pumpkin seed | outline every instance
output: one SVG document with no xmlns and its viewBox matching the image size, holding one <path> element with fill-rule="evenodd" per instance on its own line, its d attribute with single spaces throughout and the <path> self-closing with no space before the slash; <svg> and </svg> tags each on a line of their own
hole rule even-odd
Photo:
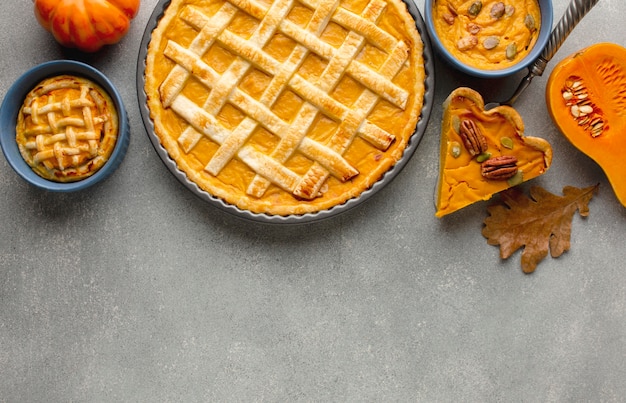
<svg viewBox="0 0 626 403">
<path fill-rule="evenodd" d="M 581 115 L 586 115 L 592 112 L 593 112 L 593 107 L 592 107 L 589 105 L 584 105 L 579 107 L 579 111 Z"/>
<path fill-rule="evenodd" d="M 510 178 L 507 180 L 507 184 L 512 187 L 520 184 L 523 182 L 523 172 L 520 170 L 518 170 L 515 175 Z"/>
<path fill-rule="evenodd" d="M 597 116 L 590 120 L 590 126 L 603 125 L 603 120 L 598 116 Z"/>
<path fill-rule="evenodd" d="M 531 14 L 527 14 L 524 21 L 525 25 L 530 31 L 534 31 L 536 28 L 535 20 L 533 16 Z"/>
<path fill-rule="evenodd" d="M 602 134 L 602 133 L 604 129 L 604 123 L 601 121 L 591 126 L 591 134 L 593 138 L 597 137 Z"/>
<path fill-rule="evenodd" d="M 505 16 L 508 17 L 512 16 L 515 12 L 515 7 L 512 5 L 506 5 L 505 8 Z"/>
<path fill-rule="evenodd" d="M 452 119 L 452 127 L 455 132 L 455 133 L 459 134 L 460 132 L 461 121 L 458 115 L 454 115 Z"/>
<path fill-rule="evenodd" d="M 454 158 L 458 158 L 461 154 L 461 144 L 455 141 L 451 143 L 450 152 L 451 156 Z"/>
<path fill-rule="evenodd" d="M 483 42 L 483 45 L 485 49 L 490 50 L 498 46 L 499 42 L 500 42 L 499 37 L 495 36 L 490 36 L 486 38 L 485 38 Z"/>
<path fill-rule="evenodd" d="M 583 86 L 581 81 L 573 81 L 575 82 L 571 83 L 571 88 L 575 90 L 576 90 L 582 87 Z"/>
<path fill-rule="evenodd" d="M 506 57 L 508 60 L 512 60 L 516 57 L 517 53 L 517 47 L 516 43 L 512 43 L 508 45 L 506 49 Z"/>
<path fill-rule="evenodd" d="M 498 19 L 502 17 L 505 13 L 505 6 L 503 2 L 496 2 L 492 7 L 490 11 L 490 14 L 492 18 Z"/>
<path fill-rule="evenodd" d="M 500 141 L 502 146 L 508 149 L 513 149 L 514 145 L 514 144 L 513 140 L 509 137 L 503 136 L 505 137 L 501 137 Z"/>
<path fill-rule="evenodd" d="M 471 16 L 476 17 L 480 12 L 482 8 L 482 1 L 474 1 L 470 6 L 468 10 L 468 12 Z"/>
<path fill-rule="evenodd" d="M 476 157 L 476 161 L 480 163 L 481 163 L 491 158 L 491 153 L 487 152 L 485 152 L 480 154 Z"/>
</svg>

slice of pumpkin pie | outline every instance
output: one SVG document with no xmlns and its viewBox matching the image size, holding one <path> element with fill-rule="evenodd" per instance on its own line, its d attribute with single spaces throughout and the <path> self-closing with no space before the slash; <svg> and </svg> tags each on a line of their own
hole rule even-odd
<svg viewBox="0 0 626 403">
<path fill-rule="evenodd" d="M 475 202 L 490 199 L 492 195 L 543 174 L 549 168 L 552 158 L 552 150 L 550 144 L 542 138 L 524 136 L 524 126 L 522 118 L 516 110 L 509 106 L 501 106 L 485 111 L 483 99 L 479 93 L 469 88 L 462 87 L 454 90 L 443 103 L 444 112 L 441 129 L 440 162 L 439 175 L 436 198 L 436 216 L 441 217 L 454 212 Z"/>
</svg>

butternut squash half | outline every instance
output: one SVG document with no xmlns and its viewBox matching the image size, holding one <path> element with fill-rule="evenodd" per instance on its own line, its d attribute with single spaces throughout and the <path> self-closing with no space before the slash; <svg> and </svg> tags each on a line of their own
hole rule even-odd
<svg viewBox="0 0 626 403">
<path fill-rule="evenodd" d="M 620 203 L 626 207 L 626 49 L 613 43 L 598 43 L 583 49 L 565 58 L 555 66 L 549 77 L 546 88 L 546 97 L 548 110 L 555 124 L 566 138 L 577 148 L 596 162 L 604 171 Z"/>
</svg>

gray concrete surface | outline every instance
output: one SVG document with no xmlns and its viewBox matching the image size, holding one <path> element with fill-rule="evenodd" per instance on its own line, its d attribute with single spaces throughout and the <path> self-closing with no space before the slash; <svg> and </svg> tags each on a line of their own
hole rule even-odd
<svg viewBox="0 0 626 403">
<path fill-rule="evenodd" d="M 0 94 L 3 98 L 12 82 L 28 68 L 51 59 L 70 58 L 86 61 L 103 71 L 120 88 L 130 116 L 132 135 L 128 156 L 116 174 L 99 186 L 76 195 L 48 194 L 27 186 L 0 156 L 0 402 L 228 401 L 530 401 L 625 401 L 626 392 L 626 273 L 626 209 L 618 203 L 601 169 L 567 142 L 556 130 L 545 109 L 544 88 L 553 64 L 570 53 L 595 42 L 612 41 L 626 46 L 626 3 L 621 0 L 602 0 L 573 32 L 542 77 L 537 78 L 516 106 L 526 121 L 527 133 L 547 138 L 554 147 L 554 165 L 547 174 L 533 182 L 557 194 L 567 185 L 582 187 L 600 183 L 600 191 L 590 204 L 590 217 L 574 216 L 570 251 L 557 259 L 547 258 L 531 276 L 520 272 L 520 253 L 501 261 L 498 248 L 488 245 L 480 233 L 487 203 L 479 203 L 441 221 L 434 217 L 433 196 L 437 172 L 438 135 L 442 101 L 455 86 L 470 85 L 489 97 L 504 98 L 518 79 L 485 82 L 457 74 L 438 59 L 435 107 L 425 136 L 413 158 L 397 178 L 367 203 L 335 219 L 299 227 L 264 226 L 234 219 L 193 196 L 167 171 L 152 147 L 141 121 L 135 91 L 135 67 L 143 29 L 157 1 L 145 0 L 128 36 L 120 43 L 89 57 L 61 49 L 34 19 L 31 1 L 0 2 Z M 567 0 L 554 0 L 555 20 L 565 11 Z"/>
</svg>

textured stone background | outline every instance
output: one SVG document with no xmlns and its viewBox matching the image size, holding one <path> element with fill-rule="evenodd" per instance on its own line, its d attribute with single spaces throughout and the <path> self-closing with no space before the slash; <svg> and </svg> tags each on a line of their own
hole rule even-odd
<svg viewBox="0 0 626 403">
<path fill-rule="evenodd" d="M 600 167 L 567 143 L 554 127 L 545 109 L 544 88 L 552 65 L 574 51 L 602 40 L 626 44 L 626 4 L 621 0 L 602 0 L 573 32 L 542 77 L 536 78 L 516 106 L 525 120 L 528 134 L 546 137 L 554 147 L 554 165 L 547 174 L 533 182 L 557 194 L 567 185 L 583 187 L 600 183 L 600 193 L 591 201 L 589 218 L 573 217 L 572 249 L 558 259 L 546 258 L 533 275 L 524 275 L 519 268 L 520 252 L 504 262 L 480 234 L 487 204 L 477 204 L 443 220 L 434 219 L 433 192 L 436 183 L 440 104 L 452 89 L 467 84 L 496 99 L 507 97 L 520 77 L 488 83 L 457 74 L 437 58 L 435 103 L 428 128 L 414 156 L 397 178 L 364 205 L 331 220 L 298 227 L 265 226 L 238 220 L 197 199 L 167 171 L 152 147 L 141 121 L 136 95 L 135 74 L 140 40 L 156 0 L 145 0 L 128 36 L 119 44 L 89 57 L 61 49 L 34 19 L 31 1 L 0 2 L 0 97 L 27 68 L 52 59 L 71 58 L 87 61 L 102 71 L 120 88 L 130 116 L 132 136 L 128 155 L 117 173 L 99 186 L 77 194 L 48 194 L 27 186 L 0 156 L 0 401 L 339 401 L 622 401 L 626 395 L 626 288 L 624 280 L 626 210 L 618 203 Z M 555 24 L 566 8 L 567 0 L 554 0 Z"/>
</svg>

